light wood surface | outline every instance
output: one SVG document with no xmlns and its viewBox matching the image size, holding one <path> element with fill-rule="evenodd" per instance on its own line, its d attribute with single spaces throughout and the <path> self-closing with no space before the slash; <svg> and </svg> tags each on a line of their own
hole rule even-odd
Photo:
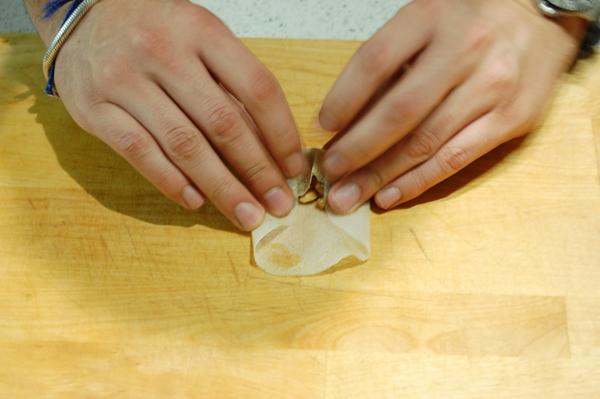
<svg viewBox="0 0 600 399">
<path fill-rule="evenodd" d="M 379 398 L 417 397 L 600 398 L 600 121 L 600 62 L 596 59 L 582 61 L 563 81 L 542 128 L 522 140 L 508 143 L 401 210 L 372 216 L 372 258 L 367 264 L 307 278 L 280 278 L 267 275 L 251 264 L 250 238 L 233 230 L 229 223 L 210 207 L 192 214 L 172 205 L 103 144 L 77 128 L 59 102 L 42 94 L 41 43 L 30 35 L 5 35 L 0 41 L 0 397 L 20 397 Z M 275 72 L 285 89 L 306 143 L 320 146 L 329 136 L 317 128 L 316 117 L 321 99 L 358 43 L 304 41 L 248 40 L 249 47 Z"/>
</svg>

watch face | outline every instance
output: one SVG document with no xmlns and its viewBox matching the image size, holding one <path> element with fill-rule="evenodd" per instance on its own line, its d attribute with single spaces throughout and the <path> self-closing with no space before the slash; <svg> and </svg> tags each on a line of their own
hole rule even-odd
<svg viewBox="0 0 600 399">
<path fill-rule="evenodd" d="M 580 12 L 584 12 L 590 10 L 594 7 L 594 0 L 546 0 L 551 4 L 556 7 L 567 11 Z"/>
</svg>

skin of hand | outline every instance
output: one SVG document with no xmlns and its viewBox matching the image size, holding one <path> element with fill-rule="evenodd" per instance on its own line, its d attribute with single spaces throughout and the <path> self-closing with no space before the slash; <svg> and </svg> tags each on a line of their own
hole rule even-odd
<svg viewBox="0 0 600 399">
<path fill-rule="evenodd" d="M 109 145 L 170 199 L 189 209 L 200 208 L 207 198 L 240 229 L 249 231 L 261 224 L 266 210 L 276 216 L 286 215 L 293 207 L 293 197 L 285 179 L 299 175 L 308 167 L 294 121 L 283 92 L 275 78 L 226 26 L 208 10 L 184 0 L 104 0 L 97 3 L 80 22 L 59 53 L 56 63 L 56 88 L 69 113 L 80 126 Z"/>
<path fill-rule="evenodd" d="M 350 212 L 373 196 L 377 206 L 387 210 L 414 198 L 501 144 L 526 133 L 534 127 L 557 79 L 573 63 L 585 30 L 585 22 L 577 19 L 550 20 L 542 16 L 530 0 L 415 0 L 400 11 L 357 51 L 325 99 L 320 115 L 320 123 L 325 129 L 339 132 L 327 148 L 322 166 L 328 179 L 336 181 L 328 196 L 328 204 L 335 213 Z"/>
</svg>

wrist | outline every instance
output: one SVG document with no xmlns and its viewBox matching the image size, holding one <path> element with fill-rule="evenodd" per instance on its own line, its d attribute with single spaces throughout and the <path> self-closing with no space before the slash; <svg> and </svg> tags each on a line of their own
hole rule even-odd
<svg viewBox="0 0 600 399">
<path fill-rule="evenodd" d="M 48 46 L 58 30 L 62 22 L 63 12 L 58 12 L 48 18 L 44 18 L 44 7 L 48 0 L 24 0 L 24 4 L 37 31 L 44 43 Z"/>
<path fill-rule="evenodd" d="M 99 0 L 75 0 L 71 4 L 63 18 L 60 28 L 52 40 L 43 58 L 42 66 L 47 82 L 45 92 L 49 95 L 58 96 L 54 82 L 54 71 L 56 59 L 62 47 L 65 43 L 78 24 L 86 14 Z M 47 11 L 47 15 L 53 13 Z M 56 1 L 60 5 L 60 0 Z"/>
<path fill-rule="evenodd" d="M 588 24 L 588 22 L 582 18 L 574 17 L 560 17 L 555 19 L 554 18 L 554 22 L 561 26 L 573 39 L 576 43 L 580 45 L 583 41 L 585 37 Z"/>
<path fill-rule="evenodd" d="M 543 14 L 538 5 L 538 0 L 514 0 L 532 11 L 550 23 L 553 23 L 559 26 L 569 35 L 576 45 L 581 45 L 585 37 L 588 23 L 584 18 L 573 16 L 568 16 L 550 17 Z"/>
</svg>

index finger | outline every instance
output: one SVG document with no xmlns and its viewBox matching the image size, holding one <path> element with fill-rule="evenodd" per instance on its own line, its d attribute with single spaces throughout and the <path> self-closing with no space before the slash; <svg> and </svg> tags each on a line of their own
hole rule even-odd
<svg viewBox="0 0 600 399">
<path fill-rule="evenodd" d="M 258 126 L 261 136 L 271 155 L 287 177 L 295 177 L 303 173 L 308 168 L 308 164 L 303 153 L 298 131 L 283 91 L 273 74 L 252 54 L 248 48 L 223 25 L 212 26 L 219 33 L 202 43 L 200 50 L 200 56 L 213 75 L 241 102 Z"/>
<path fill-rule="evenodd" d="M 421 2 L 414 2 L 404 7 L 371 38 L 358 49 L 324 100 L 319 117 L 322 127 L 331 131 L 341 130 L 354 120 L 361 110 L 377 92 L 378 88 L 391 78 L 421 49 L 426 45 L 430 38 L 432 31 L 431 17 Z"/>
</svg>

